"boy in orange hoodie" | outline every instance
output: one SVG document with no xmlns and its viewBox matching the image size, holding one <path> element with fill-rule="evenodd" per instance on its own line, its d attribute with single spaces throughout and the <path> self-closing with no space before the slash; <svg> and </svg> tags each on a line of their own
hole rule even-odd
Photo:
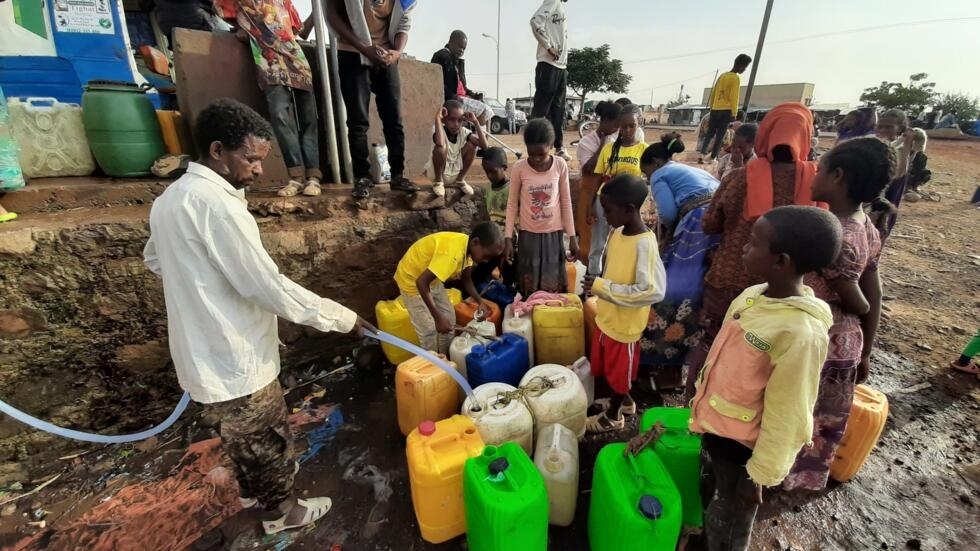
<svg viewBox="0 0 980 551">
<path fill-rule="evenodd" d="M 749 241 L 742 251 L 746 272 L 766 279 L 766 283 L 747 288 L 730 306 L 723 325 L 712 346 L 697 383 L 697 391 L 691 403 L 690 430 L 704 434 L 703 446 L 715 477 L 716 489 L 705 515 L 705 531 L 710 551 L 748 549 L 756 509 L 762 501 L 762 486 L 777 486 L 789 472 L 801 447 L 809 442 L 813 427 L 812 411 L 817 397 L 820 370 L 826 358 L 833 319 L 830 307 L 803 284 L 803 276 L 833 263 L 841 248 L 842 228 L 836 217 L 827 211 L 807 206 L 786 206 L 769 210 L 754 223 Z"/>
</svg>

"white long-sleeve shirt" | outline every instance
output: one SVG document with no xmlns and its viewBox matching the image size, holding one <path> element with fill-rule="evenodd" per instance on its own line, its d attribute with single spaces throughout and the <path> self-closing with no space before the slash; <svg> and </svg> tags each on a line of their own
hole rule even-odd
<svg viewBox="0 0 980 551">
<path fill-rule="evenodd" d="M 563 0 L 545 0 L 531 18 L 530 23 L 533 32 L 538 44 L 536 56 L 538 62 L 545 62 L 561 69 L 566 69 L 568 53 L 567 42 L 567 24 L 564 4 Z M 558 60 L 548 53 L 548 48 L 553 48 L 558 51 L 560 56 Z"/>
<path fill-rule="evenodd" d="M 280 368 L 277 316 L 324 331 L 350 332 L 357 321 L 356 313 L 331 300 L 321 298 L 282 275 L 262 244 L 257 224 L 247 209 L 244 191 L 235 189 L 223 178 L 203 165 L 191 163 L 186 174 L 172 184 L 153 204 L 150 216 L 151 236 L 144 250 L 144 262 L 149 269 L 162 277 L 168 317 L 169 343 L 179 382 L 195 401 L 203 403 L 221 402 L 248 395 L 266 386 L 278 375 Z"/>
</svg>

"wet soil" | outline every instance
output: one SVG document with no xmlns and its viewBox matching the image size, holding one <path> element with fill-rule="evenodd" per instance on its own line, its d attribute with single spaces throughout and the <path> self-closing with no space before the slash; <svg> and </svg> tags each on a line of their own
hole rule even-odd
<svg viewBox="0 0 980 551">
<path fill-rule="evenodd" d="M 804 493 L 767 492 L 755 526 L 753 550 L 976 549 L 980 525 L 980 451 L 977 428 L 980 417 L 980 380 L 947 368 L 980 324 L 980 210 L 967 202 L 980 182 L 980 143 L 934 141 L 928 147 L 935 181 L 927 188 L 940 194 L 941 200 L 904 204 L 895 234 L 886 245 L 881 268 L 887 298 L 869 384 L 889 396 L 890 415 L 879 445 L 855 479 L 820 492 Z M 465 537 L 438 546 L 421 541 L 411 505 L 404 455 L 404 438 L 397 428 L 392 371 L 372 349 L 363 349 L 357 370 L 325 381 L 324 401 L 339 405 L 345 422 L 333 441 L 302 469 L 295 485 L 305 496 L 330 495 L 335 501 L 330 514 L 312 528 L 281 538 L 260 538 L 256 512 L 241 512 L 201 538 L 193 549 L 329 549 L 339 543 L 346 550 L 465 550 Z M 181 425 L 162 434 L 152 446 L 90 447 L 84 456 L 51 463 L 48 474 L 25 486 L 29 488 L 60 472 L 57 482 L 0 510 L 0 545 L 6 548 L 37 529 L 26 525 L 35 509 L 47 510 L 48 525 L 57 528 L 128 484 L 150 477 L 165 476 L 190 442 L 213 435 L 197 408 L 190 408 Z M 586 526 L 594 456 L 604 443 L 633 436 L 636 420 L 624 433 L 602 438 L 587 438 L 580 447 L 580 493 L 575 523 L 571 527 L 550 529 L 550 549 L 588 550 Z M 640 408 L 663 403 L 678 405 L 679 394 L 639 393 Z M 283 374 L 295 381 L 307 365 Z M 391 487 L 390 498 L 380 500 L 385 482 Z M 660 132 L 647 129 L 648 141 Z M 325 359 L 345 352 L 330 350 Z M 702 547 L 695 537 L 689 549 Z M 504 140 L 518 146 L 514 136 Z"/>
</svg>

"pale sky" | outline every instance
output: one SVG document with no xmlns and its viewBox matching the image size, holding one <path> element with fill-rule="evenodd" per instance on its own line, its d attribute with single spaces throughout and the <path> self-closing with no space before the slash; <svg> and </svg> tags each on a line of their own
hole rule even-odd
<svg viewBox="0 0 980 551">
<path fill-rule="evenodd" d="M 757 84 L 808 82 L 815 83 L 814 103 L 857 103 L 862 89 L 884 81 L 906 81 L 911 73 L 926 72 L 941 92 L 961 92 L 980 97 L 980 67 L 975 59 L 980 49 L 980 0 L 824 0 L 817 2 L 776 0 L 757 76 Z M 633 76 L 629 97 L 636 103 L 662 104 L 677 96 L 682 83 L 694 102 L 700 101 L 702 88 L 710 86 L 716 69 L 727 71 L 738 52 L 753 56 L 766 0 L 571 0 L 566 3 L 570 48 L 610 44 L 612 57 L 624 60 L 624 70 Z M 496 51 L 494 41 L 480 35 L 497 33 L 497 0 L 418 0 L 407 52 L 426 61 L 445 44 L 452 29 L 462 29 L 470 39 L 465 58 L 469 88 L 495 95 Z M 500 98 L 526 96 L 533 83 L 536 44 L 529 27 L 529 18 L 540 4 L 539 0 L 500 0 L 501 14 Z M 293 0 L 302 15 L 309 13 L 311 0 Z M 748 71 L 741 78 L 747 84 Z"/>
</svg>

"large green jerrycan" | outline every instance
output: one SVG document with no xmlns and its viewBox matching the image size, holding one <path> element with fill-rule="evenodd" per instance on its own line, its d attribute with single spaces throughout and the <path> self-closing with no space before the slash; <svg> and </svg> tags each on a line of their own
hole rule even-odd
<svg viewBox="0 0 980 551">
<path fill-rule="evenodd" d="M 683 510 L 683 526 L 701 527 L 703 523 L 703 510 L 700 492 L 700 465 L 701 435 L 689 431 L 690 408 L 656 407 L 647 410 L 641 418 L 640 431 L 645 432 L 659 420 L 666 430 L 653 446 L 654 452 L 658 455 L 671 476 L 681 495 Z"/>
</svg>

